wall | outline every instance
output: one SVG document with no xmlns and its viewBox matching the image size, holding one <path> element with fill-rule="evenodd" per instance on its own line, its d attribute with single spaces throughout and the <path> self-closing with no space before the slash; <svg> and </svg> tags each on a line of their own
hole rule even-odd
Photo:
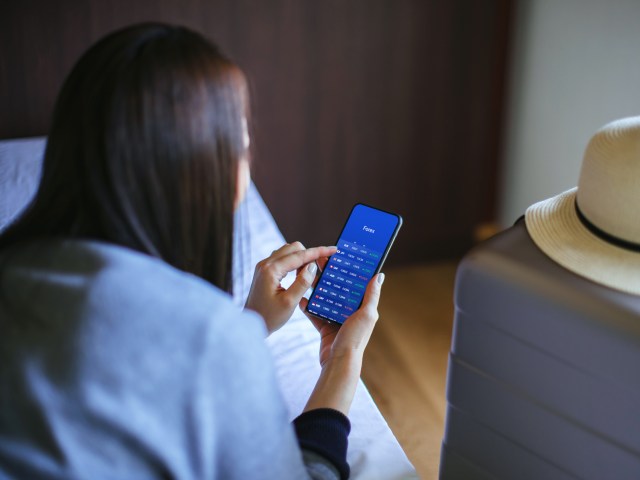
<svg viewBox="0 0 640 480">
<path fill-rule="evenodd" d="M 640 114 L 640 3 L 636 0 L 520 0 L 515 21 L 512 53 L 509 103 L 505 132 L 504 167 L 502 181 L 499 219 L 503 226 L 508 226 L 522 214 L 528 205 L 566 190 L 577 184 L 583 153 L 590 137 L 599 127 L 614 119 Z"/>
<path fill-rule="evenodd" d="M 256 150 L 254 179 L 287 238 L 311 245 L 333 243 L 350 207 L 359 200 L 403 214 L 405 223 L 389 261 L 423 260 L 460 254 L 469 246 L 476 225 L 491 218 L 495 210 L 496 174 L 510 0 L 480 2 L 427 0 L 266 0 L 136 0 L 25 0 L 0 4 L 0 138 L 45 134 L 55 95 L 72 63 L 96 39 L 116 27 L 142 20 L 160 20 L 189 25 L 215 39 L 245 70 L 252 84 Z"/>
</svg>

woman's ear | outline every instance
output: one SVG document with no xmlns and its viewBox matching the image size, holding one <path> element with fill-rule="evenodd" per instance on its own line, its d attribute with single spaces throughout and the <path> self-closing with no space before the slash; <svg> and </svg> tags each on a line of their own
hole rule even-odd
<svg viewBox="0 0 640 480">
<path fill-rule="evenodd" d="M 243 145 L 245 154 L 241 157 L 238 163 L 237 181 L 236 188 L 236 194 L 234 204 L 234 210 L 236 210 L 244 198 L 250 183 L 250 170 L 248 157 L 249 153 L 250 141 L 247 117 L 242 117 L 243 141 Z"/>
<path fill-rule="evenodd" d="M 248 189 L 250 182 L 250 168 L 248 159 L 244 158 L 238 162 L 238 167 L 236 189 L 236 194 L 234 204 L 234 210 L 236 210 L 244 198 Z"/>
</svg>

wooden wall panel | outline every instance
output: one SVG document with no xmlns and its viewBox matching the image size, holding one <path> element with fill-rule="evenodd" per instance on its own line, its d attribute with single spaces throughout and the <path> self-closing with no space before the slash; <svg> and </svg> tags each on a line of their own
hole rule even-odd
<svg viewBox="0 0 640 480">
<path fill-rule="evenodd" d="M 155 20 L 186 24 L 206 34 L 243 67 L 251 82 L 255 123 L 255 181 L 287 238 L 311 245 L 332 243 L 352 204 L 361 201 L 403 214 L 406 221 L 389 261 L 423 260 L 460 254 L 469 246 L 474 228 L 494 215 L 505 63 L 512 0 L 473 2 L 462 0 L 262 0 L 66 0 L 26 0 L 0 3 L 0 138 L 45 134 L 56 93 L 75 60 L 95 40 L 115 28 L 138 21 Z"/>
</svg>

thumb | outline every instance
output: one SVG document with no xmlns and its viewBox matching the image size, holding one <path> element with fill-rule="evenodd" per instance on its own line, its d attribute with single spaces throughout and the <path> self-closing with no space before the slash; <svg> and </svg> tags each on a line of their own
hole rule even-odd
<svg viewBox="0 0 640 480">
<path fill-rule="evenodd" d="M 370 310 L 371 311 L 377 311 L 380 295 L 382 285 L 385 279 L 385 273 L 379 273 L 371 279 L 367 287 L 364 295 L 363 302 L 361 308 Z"/>
<path fill-rule="evenodd" d="M 293 304 L 297 304 L 303 296 L 306 291 L 310 288 L 316 275 L 317 270 L 317 266 L 315 262 L 311 262 L 299 272 L 294 281 L 287 290 L 287 295 L 291 297 Z"/>
</svg>

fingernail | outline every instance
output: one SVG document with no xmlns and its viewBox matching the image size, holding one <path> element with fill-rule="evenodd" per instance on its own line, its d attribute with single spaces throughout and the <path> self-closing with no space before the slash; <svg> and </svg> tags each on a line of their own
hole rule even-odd
<svg viewBox="0 0 640 480">
<path fill-rule="evenodd" d="M 385 274 L 383 273 L 381 273 L 378 275 L 377 282 L 379 285 L 382 285 L 385 279 Z"/>
<path fill-rule="evenodd" d="M 310 273 L 315 275 L 317 268 L 317 264 L 316 266 L 315 262 L 313 262 L 308 265 L 307 269 Z"/>
</svg>

